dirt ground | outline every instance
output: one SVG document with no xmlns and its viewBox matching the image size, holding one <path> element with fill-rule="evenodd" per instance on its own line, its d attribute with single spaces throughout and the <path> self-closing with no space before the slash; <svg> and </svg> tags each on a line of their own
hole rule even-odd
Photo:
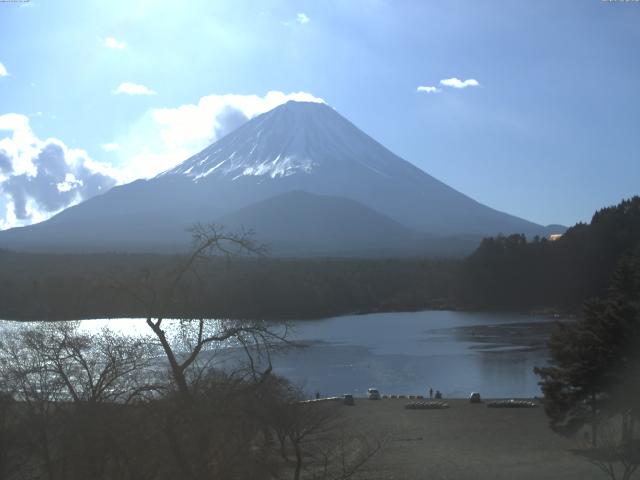
<svg viewBox="0 0 640 480">
<path fill-rule="evenodd" d="M 375 479 L 391 479 L 504 480 L 547 479 L 551 480 L 606 479 L 607 477 L 591 464 L 570 452 L 577 444 L 551 432 L 542 407 L 517 409 L 487 408 L 486 403 L 472 405 L 466 400 L 445 400 L 451 407 L 445 410 L 408 410 L 403 407 L 410 399 L 384 399 L 377 401 L 357 398 L 353 407 L 341 406 L 348 422 L 357 430 L 375 435 L 387 435 L 386 446 L 371 461 L 358 478 Z"/>
</svg>

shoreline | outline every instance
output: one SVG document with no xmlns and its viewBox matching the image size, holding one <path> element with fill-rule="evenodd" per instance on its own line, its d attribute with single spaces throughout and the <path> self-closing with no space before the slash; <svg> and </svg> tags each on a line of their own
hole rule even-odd
<svg viewBox="0 0 640 480">
<path fill-rule="evenodd" d="M 386 309 L 366 309 L 341 312 L 333 314 L 319 316 L 289 315 L 278 317 L 265 316 L 259 317 L 234 318 L 222 315 L 217 317 L 206 317 L 207 320 L 227 319 L 241 321 L 245 320 L 252 321 L 260 320 L 273 323 L 284 322 L 310 322 L 342 317 L 374 315 L 379 314 L 406 314 L 426 312 L 448 312 L 489 314 L 508 315 L 506 314 L 536 316 L 559 321 L 576 319 L 577 312 L 565 311 L 551 308 L 519 310 L 494 308 L 467 308 L 451 305 L 425 305 L 424 307 L 401 309 L 394 308 Z M 33 316 L 22 316 L 13 314 L 13 318 L 5 318 L 0 315 L 0 321 L 21 323 L 38 322 L 54 322 L 95 321 L 145 319 L 143 315 L 122 315 L 110 316 L 106 314 L 98 314 L 81 317 L 73 316 L 60 317 L 56 316 L 44 319 Z M 172 316 L 165 317 L 170 320 L 189 319 L 193 317 Z"/>
</svg>

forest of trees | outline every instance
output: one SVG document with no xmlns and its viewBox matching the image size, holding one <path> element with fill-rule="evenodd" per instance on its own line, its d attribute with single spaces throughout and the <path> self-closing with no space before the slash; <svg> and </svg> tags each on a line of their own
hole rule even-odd
<svg viewBox="0 0 640 480">
<path fill-rule="evenodd" d="M 215 258 L 201 264 L 200 272 L 206 281 L 207 293 L 194 298 L 187 311 L 174 311 L 173 316 L 179 317 L 196 312 L 209 317 L 288 319 L 321 318 L 338 314 L 451 307 L 453 285 L 459 263 L 453 261 L 420 259 L 413 260 L 311 259 L 274 259 L 265 258 Z M 138 304 L 116 287 L 123 284 L 134 283 L 152 272 L 168 271 L 183 260 L 185 256 L 118 254 L 55 255 L 0 252 L 0 318 L 11 319 L 42 320 L 123 317 L 141 317 L 143 312 Z"/>
<path fill-rule="evenodd" d="M 280 259 L 262 255 L 249 257 L 219 256 L 201 264 L 199 270 L 207 291 L 192 297 L 187 311 L 184 303 L 170 314 L 176 317 L 198 315 L 210 317 L 267 319 L 306 319 L 353 313 L 430 309 L 511 310 L 517 311 L 546 310 L 579 313 L 585 300 L 605 293 L 610 278 L 620 258 L 640 243 L 640 197 L 635 197 L 595 213 L 590 224 L 577 224 L 556 241 L 536 237 L 530 240 L 519 234 L 484 239 L 475 252 L 465 260 L 401 259 Z M 0 319 L 46 320 L 143 316 L 140 305 L 122 292 L 121 286 L 135 283 L 152 274 L 157 282 L 185 259 L 184 255 L 153 255 L 113 253 L 97 254 L 42 254 L 0 251 Z M 185 295 L 196 287 L 192 278 L 182 282 Z"/>
<path fill-rule="evenodd" d="M 571 228 L 557 241 L 535 238 L 530 242 L 522 235 L 502 236 L 484 239 L 476 251 L 464 261 L 457 277 L 456 303 L 466 308 L 523 310 L 542 309 L 557 309 L 578 314 L 585 300 L 605 294 L 611 277 L 620 259 L 640 245 L 640 197 L 636 196 L 617 205 L 603 209 L 595 213 L 590 224 L 580 223 Z"/>
</svg>

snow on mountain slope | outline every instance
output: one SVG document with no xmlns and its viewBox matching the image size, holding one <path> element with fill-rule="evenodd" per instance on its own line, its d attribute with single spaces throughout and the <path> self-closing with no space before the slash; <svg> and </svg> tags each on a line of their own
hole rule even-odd
<svg viewBox="0 0 640 480">
<path fill-rule="evenodd" d="M 290 101 L 286 104 L 257 117 L 176 167 L 158 176 L 184 174 L 196 181 L 211 176 L 226 177 L 235 180 L 243 176 L 266 176 L 271 178 L 284 177 L 296 174 L 309 174 L 318 169 L 341 168 L 350 163 L 391 179 L 399 173 L 397 161 L 389 158 L 389 152 L 361 131 L 326 104 Z M 406 169 L 405 174 L 409 174 L 411 169 Z"/>
</svg>

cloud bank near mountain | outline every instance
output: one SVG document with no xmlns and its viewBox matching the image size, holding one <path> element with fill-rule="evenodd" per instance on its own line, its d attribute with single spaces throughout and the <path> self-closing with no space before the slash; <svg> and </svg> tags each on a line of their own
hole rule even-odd
<svg viewBox="0 0 640 480">
<path fill-rule="evenodd" d="M 40 139 L 32 132 L 28 116 L 15 114 L 0 115 L 0 229 L 30 224 L 44 220 L 65 208 L 92 197 L 109 189 L 117 183 L 117 172 L 108 166 L 95 161 L 83 150 L 70 148 L 61 141 L 54 138 Z"/>
</svg>

